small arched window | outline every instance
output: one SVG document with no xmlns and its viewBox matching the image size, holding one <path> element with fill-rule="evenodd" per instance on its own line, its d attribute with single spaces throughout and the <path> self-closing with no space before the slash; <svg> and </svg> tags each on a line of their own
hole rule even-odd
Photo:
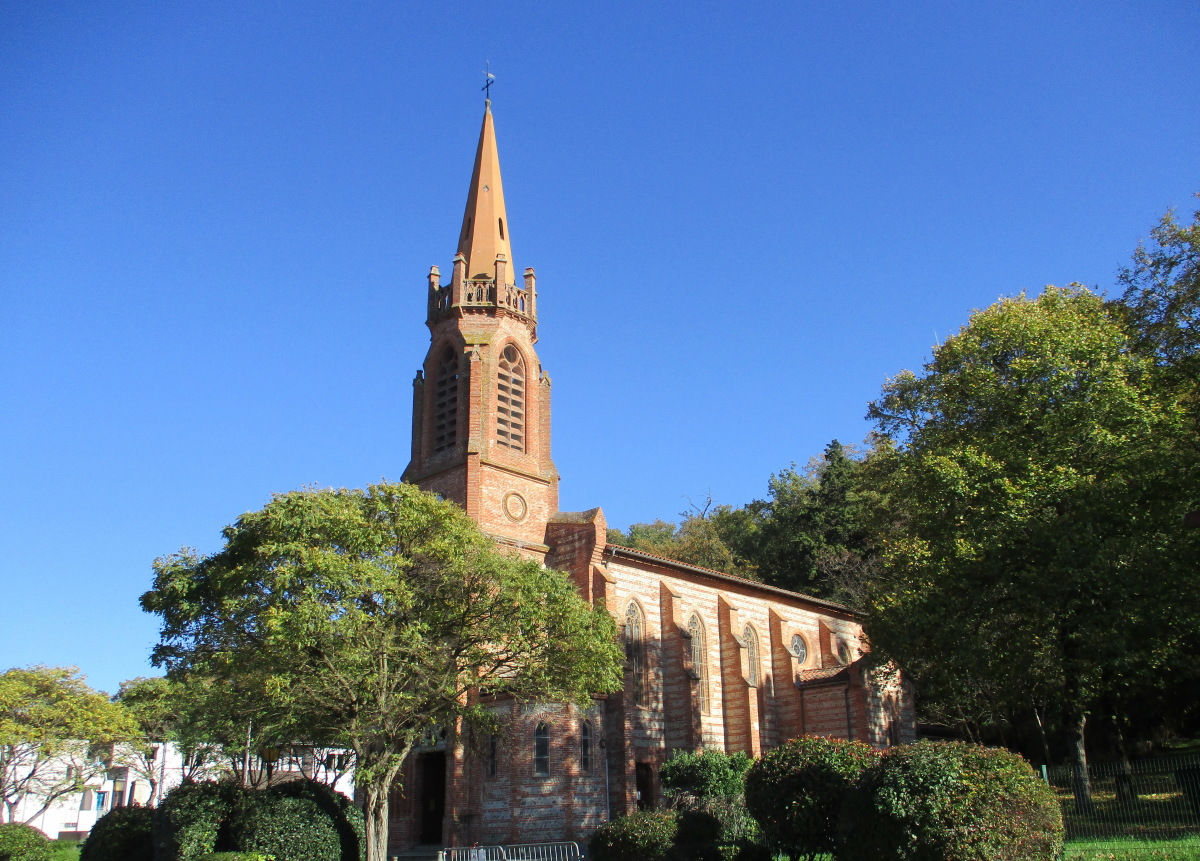
<svg viewBox="0 0 1200 861">
<path fill-rule="evenodd" d="M 757 687 L 759 683 L 759 642 L 757 634 L 752 626 L 747 625 L 744 631 L 743 638 L 746 644 L 748 668 L 747 677 L 749 684 L 753 687 Z"/>
<path fill-rule="evenodd" d="M 489 777 L 496 777 L 498 773 L 498 735 L 494 733 L 489 735 L 487 757 L 487 773 Z"/>
<path fill-rule="evenodd" d="M 590 774 L 592 770 L 592 726 L 590 721 L 582 721 L 580 739 L 580 768 L 582 773 L 586 774 Z"/>
<path fill-rule="evenodd" d="M 709 709 L 709 686 L 707 664 L 707 652 L 704 627 L 698 615 L 693 614 L 688 624 L 688 629 L 691 639 L 691 657 L 692 669 L 699 681 L 700 711 L 706 713 Z"/>
<path fill-rule="evenodd" d="M 433 429 L 433 444 L 435 452 L 440 452 L 455 446 L 457 429 L 457 404 L 459 373 L 459 364 L 458 357 L 452 347 L 447 347 L 443 352 L 437 366 L 435 388 Z"/>
<path fill-rule="evenodd" d="M 534 732 L 534 774 L 541 776 L 550 775 L 550 731 L 547 722 L 539 722 Z"/>
<path fill-rule="evenodd" d="M 624 639 L 627 667 L 631 677 L 633 699 L 636 704 L 644 704 L 646 697 L 646 686 L 645 681 L 646 671 L 644 631 L 644 616 L 637 601 L 631 601 L 626 611 Z"/>
<path fill-rule="evenodd" d="M 520 353 L 511 343 L 502 351 L 499 363 L 497 380 L 496 439 L 499 444 L 521 451 L 525 449 L 525 365 Z"/>
</svg>

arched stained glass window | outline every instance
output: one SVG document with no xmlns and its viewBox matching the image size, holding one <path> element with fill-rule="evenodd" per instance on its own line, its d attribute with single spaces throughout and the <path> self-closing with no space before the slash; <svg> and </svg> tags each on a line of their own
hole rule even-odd
<svg viewBox="0 0 1200 861">
<path fill-rule="evenodd" d="M 709 685 L 707 663 L 707 651 L 704 627 L 698 615 L 693 614 L 688 624 L 688 631 L 691 637 L 691 658 L 692 668 L 699 680 L 699 691 L 701 711 L 706 713 L 709 708 Z"/>
<path fill-rule="evenodd" d="M 624 638 L 627 668 L 631 675 L 633 700 L 637 704 L 644 704 L 646 699 L 646 670 L 644 628 L 644 617 L 639 604 L 635 601 L 631 601 L 626 612 Z"/>
<path fill-rule="evenodd" d="M 497 380 L 496 439 L 498 443 L 520 451 L 525 450 L 525 381 L 526 377 L 524 361 L 517 348 L 510 344 L 502 351 L 499 363 Z"/>
<path fill-rule="evenodd" d="M 759 661 L 759 641 L 755 629 L 748 624 L 744 630 L 743 638 L 746 644 L 748 669 L 747 676 L 749 684 L 755 687 L 759 685 L 760 670 Z"/>
<path fill-rule="evenodd" d="M 547 722 L 539 722 L 534 732 L 534 774 L 542 776 L 550 774 L 550 731 Z"/>
<path fill-rule="evenodd" d="M 452 347 L 447 347 L 443 352 L 437 366 L 435 387 L 433 431 L 433 446 L 436 453 L 455 446 L 457 427 L 457 401 L 459 377 L 460 373 L 458 357 Z"/>
</svg>

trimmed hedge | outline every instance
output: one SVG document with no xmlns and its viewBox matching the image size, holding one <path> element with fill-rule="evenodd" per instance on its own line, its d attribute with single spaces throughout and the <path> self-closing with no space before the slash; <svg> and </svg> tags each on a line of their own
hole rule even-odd
<svg viewBox="0 0 1200 861">
<path fill-rule="evenodd" d="M 700 753 L 678 752 L 661 767 L 660 780 L 666 794 L 675 798 L 684 793 L 698 799 L 723 798 L 735 798 L 743 795 L 746 771 L 754 761 L 742 751 L 729 754 L 714 750 L 707 750 Z"/>
<path fill-rule="evenodd" d="M 361 811 L 347 799 L 326 786 L 307 780 L 294 780 L 258 792 L 230 783 L 184 783 L 168 794 L 154 816 L 155 861 L 199 861 L 214 853 L 246 852 L 270 855 L 277 861 L 361 861 L 365 854 L 364 825 Z"/>
<path fill-rule="evenodd" d="M 1043 861 L 1060 858 L 1063 847 L 1062 811 L 1052 791 L 1021 757 L 1008 751 L 959 742 L 920 742 L 889 749 L 863 777 L 847 802 L 839 825 L 840 857 L 844 861 Z"/>
<path fill-rule="evenodd" d="M 146 807 L 131 806 L 113 808 L 97 820 L 86 838 L 79 855 L 79 861 L 154 861 L 153 810 Z"/>
<path fill-rule="evenodd" d="M 331 820 L 312 799 L 282 797 L 264 791 L 252 799 L 239 814 L 233 825 L 233 842 L 242 852 L 254 852 L 272 856 L 275 861 L 341 861 L 341 848 L 339 836 Z"/>
<path fill-rule="evenodd" d="M 196 861 L 213 852 L 234 850 L 228 828 L 245 790 L 235 784 L 227 782 L 206 782 L 198 783 L 187 781 L 170 791 L 156 810 L 153 824 L 156 861 Z"/>
<path fill-rule="evenodd" d="M 672 854 L 678 827 L 678 814 L 674 811 L 665 810 L 661 811 L 643 811 L 606 823 L 594 831 L 589 842 L 589 856 L 592 861 L 666 861 Z"/>
<path fill-rule="evenodd" d="M 0 861 L 49 861 L 51 856 L 50 841 L 42 832 L 31 826 L 21 823 L 0 823 Z"/>
<path fill-rule="evenodd" d="M 366 846 L 363 810 L 345 796 L 326 785 L 310 780 L 297 780 L 279 784 L 267 790 L 268 794 L 281 798 L 307 799 L 317 806 L 331 823 L 336 831 L 340 847 L 340 861 L 360 861 L 365 858 Z"/>
<path fill-rule="evenodd" d="M 254 852 L 217 852 L 203 856 L 199 861 L 271 861 L 268 856 Z"/>
<path fill-rule="evenodd" d="M 835 851 L 839 813 L 860 775 L 875 762 L 878 754 L 866 743 L 824 737 L 804 736 L 792 740 L 766 754 L 751 767 L 746 777 L 746 804 L 750 813 L 757 821 L 769 846 L 794 857 L 810 857 Z"/>
</svg>

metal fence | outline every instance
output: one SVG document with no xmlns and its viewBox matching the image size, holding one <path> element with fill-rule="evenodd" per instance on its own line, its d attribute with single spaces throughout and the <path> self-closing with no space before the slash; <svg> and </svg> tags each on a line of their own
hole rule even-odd
<svg viewBox="0 0 1200 861">
<path fill-rule="evenodd" d="M 1193 840 L 1200 844 L 1200 756 L 1137 760 L 1127 763 L 1103 763 L 1089 766 L 1087 780 L 1079 779 L 1071 766 L 1043 768 L 1043 775 L 1062 801 L 1067 840 L 1137 839 L 1147 842 Z"/>
<path fill-rule="evenodd" d="M 438 852 L 438 861 L 578 861 L 582 858 L 578 844 L 573 842 L 559 842 L 557 843 L 544 843 L 447 848 Z"/>
</svg>

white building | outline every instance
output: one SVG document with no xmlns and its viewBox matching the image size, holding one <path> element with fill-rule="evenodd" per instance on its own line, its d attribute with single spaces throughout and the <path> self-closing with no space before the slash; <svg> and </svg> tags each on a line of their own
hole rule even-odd
<svg viewBox="0 0 1200 861">
<path fill-rule="evenodd" d="M 41 773 L 12 809 L 11 821 L 26 822 L 53 839 L 80 840 L 87 836 L 97 820 L 115 806 L 154 806 L 185 779 L 202 780 L 240 775 L 243 763 L 220 757 L 188 757 L 173 743 L 152 743 L 143 752 L 130 745 L 118 745 L 99 763 L 83 741 L 54 759 L 37 765 Z M 249 757 L 247 782 L 253 786 L 308 777 L 328 785 L 349 798 L 354 797 L 353 756 L 341 750 L 296 745 L 289 748 L 264 750 L 262 756 Z M 83 770 L 83 788 L 60 797 L 46 805 L 46 788 L 69 780 Z"/>
</svg>

